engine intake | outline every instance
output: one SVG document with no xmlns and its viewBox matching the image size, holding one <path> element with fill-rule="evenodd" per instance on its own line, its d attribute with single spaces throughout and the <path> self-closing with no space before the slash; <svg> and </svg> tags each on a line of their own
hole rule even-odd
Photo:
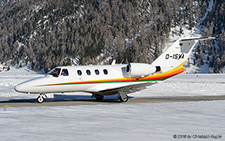
<svg viewBox="0 0 225 141">
<path fill-rule="evenodd" d="M 151 74 L 157 71 L 156 67 L 149 64 L 141 63 L 129 63 L 126 67 L 126 71 L 128 75 L 128 76 L 133 77 L 143 77 Z"/>
</svg>

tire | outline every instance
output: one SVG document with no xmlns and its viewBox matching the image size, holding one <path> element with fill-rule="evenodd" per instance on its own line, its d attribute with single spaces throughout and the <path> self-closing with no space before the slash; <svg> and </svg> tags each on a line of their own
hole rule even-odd
<svg viewBox="0 0 225 141">
<path fill-rule="evenodd" d="M 43 103 L 44 101 L 44 97 L 40 95 L 40 96 L 37 97 L 37 102 L 39 103 Z"/>
<path fill-rule="evenodd" d="M 126 96 L 123 100 L 121 96 L 119 98 L 120 101 L 123 102 L 127 102 L 128 100 L 128 96 L 126 94 Z"/>
</svg>

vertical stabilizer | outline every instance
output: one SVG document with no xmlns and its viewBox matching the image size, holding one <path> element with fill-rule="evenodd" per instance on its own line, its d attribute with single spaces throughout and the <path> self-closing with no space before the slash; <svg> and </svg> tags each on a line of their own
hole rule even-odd
<svg viewBox="0 0 225 141">
<path fill-rule="evenodd" d="M 204 38 L 200 37 L 198 38 L 194 37 L 191 37 L 187 38 L 181 38 L 179 39 L 156 59 L 151 65 L 156 66 L 160 66 L 162 71 L 163 72 L 168 71 L 178 66 L 183 65 L 188 58 L 192 50 L 196 44 L 199 40 L 203 40 L 216 39 L 213 37 L 206 37 Z"/>
</svg>

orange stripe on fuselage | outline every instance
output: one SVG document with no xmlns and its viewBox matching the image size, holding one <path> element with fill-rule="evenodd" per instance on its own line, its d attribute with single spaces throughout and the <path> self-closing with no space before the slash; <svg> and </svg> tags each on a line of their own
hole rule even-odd
<svg viewBox="0 0 225 141">
<path fill-rule="evenodd" d="M 144 77 L 139 77 L 123 78 L 106 79 L 96 80 L 80 81 L 73 82 L 61 83 L 50 84 L 42 85 L 43 86 L 48 86 L 59 85 L 63 85 L 80 84 L 84 84 L 99 83 L 122 82 L 129 82 L 146 81 L 157 81 L 166 79 L 183 72 L 184 70 L 183 65 L 185 62 L 182 63 L 182 64 L 177 67 L 173 69 L 168 71 L 161 74 L 155 74 Z"/>
</svg>

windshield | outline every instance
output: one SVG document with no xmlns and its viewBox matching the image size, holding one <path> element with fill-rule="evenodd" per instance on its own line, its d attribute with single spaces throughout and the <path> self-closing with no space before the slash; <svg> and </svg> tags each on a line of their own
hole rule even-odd
<svg viewBox="0 0 225 141">
<path fill-rule="evenodd" d="M 55 68 L 51 70 L 48 74 L 48 75 L 52 75 L 54 77 L 58 77 L 60 73 L 61 69 L 59 68 Z"/>
<path fill-rule="evenodd" d="M 63 69 L 61 73 L 62 76 L 68 76 L 69 74 L 67 69 Z"/>
</svg>

